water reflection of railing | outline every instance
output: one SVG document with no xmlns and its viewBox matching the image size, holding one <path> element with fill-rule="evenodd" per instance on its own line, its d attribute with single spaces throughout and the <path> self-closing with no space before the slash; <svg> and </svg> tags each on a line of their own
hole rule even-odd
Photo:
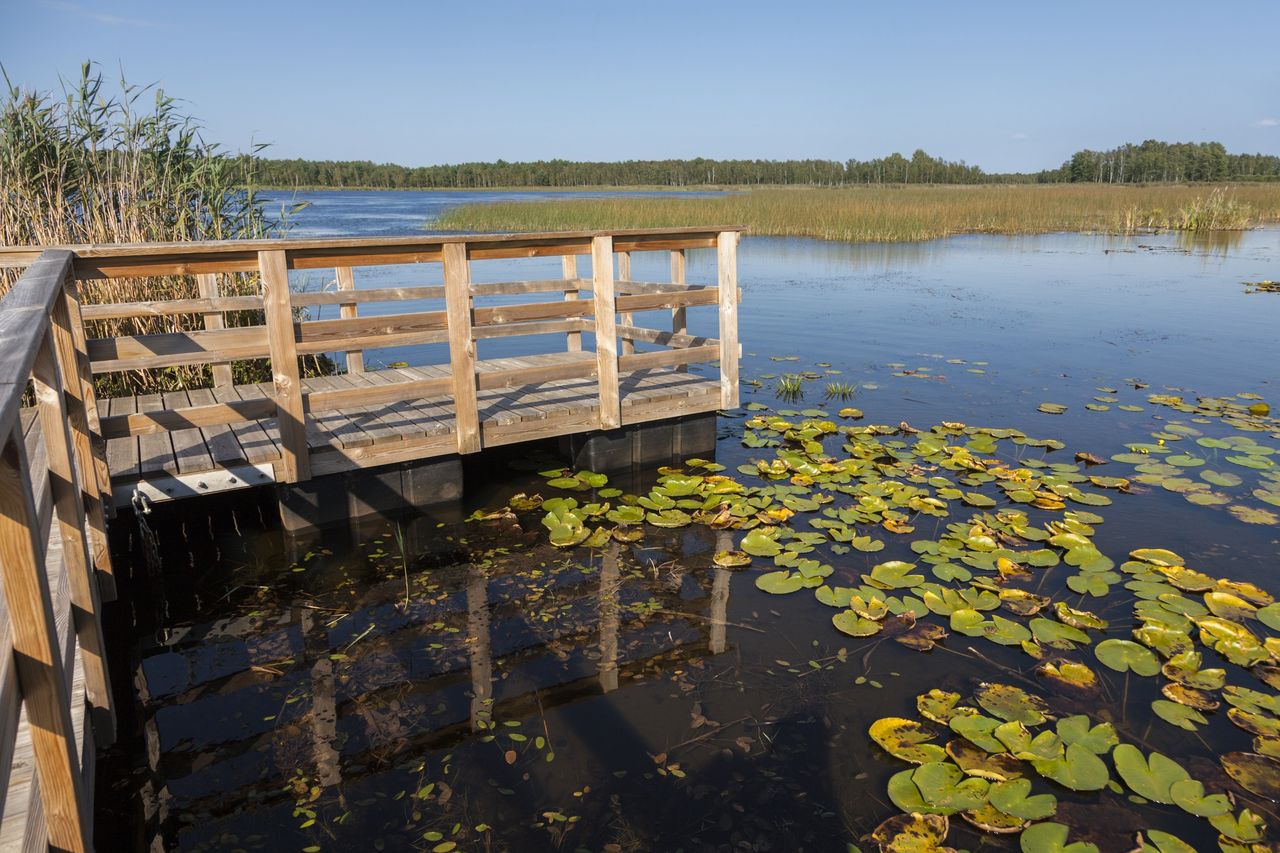
<svg viewBox="0 0 1280 853">
<path fill-rule="evenodd" d="M 208 671 L 211 681 L 164 686 L 149 695 L 147 730 L 160 824 L 179 808 L 230 814 L 249 800 L 260 804 L 283 798 L 282 778 L 295 768 L 279 761 L 264 774 L 262 754 L 290 757 L 322 789 L 378 773 L 387 766 L 386 754 L 397 757 L 452 746 L 494 721 L 516 719 L 613 691 L 625 680 L 725 651 L 730 572 L 711 568 L 691 573 L 701 595 L 685 596 L 678 609 L 640 616 L 631 607 L 641 598 L 670 596 L 664 580 L 625 570 L 626 556 L 617 544 L 599 555 L 593 572 L 567 572 L 562 583 L 541 583 L 476 564 L 439 571 L 453 578 L 437 606 L 401 609 L 383 602 L 356 609 L 331 628 L 332 616 L 308 603 L 219 623 L 214 630 L 195 630 L 142 666 L 139 679 L 145 689 L 162 659 L 186 658 L 185 672 Z M 297 654 L 293 663 L 271 676 L 269 660 L 255 660 L 252 653 L 214 652 L 221 642 Z M 535 600 L 566 616 L 544 628 L 537 624 Z M 283 709 L 275 719 L 258 721 L 253 711 L 273 705 Z M 547 681 L 545 662 L 560 656 L 559 675 Z M 447 647 L 434 657 L 423 649 L 429 639 Z M 395 581 L 371 589 L 375 596 L 390 593 Z M 264 635 L 264 620 L 275 634 L 289 634 L 288 641 Z M 438 711 L 465 702 L 463 715 Z M 209 662 L 237 662 L 217 670 Z M 520 685 L 503 696 L 501 685 Z"/>
</svg>

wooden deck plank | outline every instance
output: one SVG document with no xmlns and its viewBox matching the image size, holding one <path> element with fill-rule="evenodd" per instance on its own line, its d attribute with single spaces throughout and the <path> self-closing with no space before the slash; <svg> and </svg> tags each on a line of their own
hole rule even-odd
<svg viewBox="0 0 1280 853">
<path fill-rule="evenodd" d="M 261 419 L 257 424 L 262 434 L 260 438 L 255 434 L 248 431 L 240 434 L 241 443 L 248 461 L 254 464 L 279 460 L 282 456 L 279 443 L 279 434 L 275 419 Z M 242 400 L 261 399 L 271 395 L 261 387 L 256 385 L 232 386 Z"/>
<path fill-rule="evenodd" d="M 340 410 L 326 410 L 315 413 L 309 413 L 307 428 L 310 446 L 317 449 L 329 446 L 344 447 L 356 447 L 374 444 L 374 438 L 368 434 L 347 415 Z M 334 388 L 347 386 L 329 382 L 322 378 L 306 379 L 306 387 L 310 390 L 330 390 Z"/>
<path fill-rule="evenodd" d="M 159 473 L 164 473 L 176 469 L 176 462 L 171 434 L 166 432 L 139 436 L 139 463 L 138 474 L 142 476 Z M 160 394 L 140 395 L 135 402 L 137 412 L 159 411 L 165 407 Z"/>
<path fill-rule="evenodd" d="M 227 425 L 216 425 L 202 428 L 201 431 L 214 465 L 234 464 L 246 461 L 244 452 L 234 431 Z M 192 405 L 209 405 L 218 402 L 211 389 L 190 389 L 187 393 Z"/>
<path fill-rule="evenodd" d="M 137 476 L 139 460 L 139 439 L 136 435 L 109 439 L 106 443 L 107 464 L 112 476 L 129 478 Z M 128 415 L 136 412 L 136 397 L 131 395 L 99 401 L 109 409 L 108 415 Z"/>
<path fill-rule="evenodd" d="M 241 456 L 249 463 L 257 463 L 279 457 L 278 451 L 259 421 L 248 421 L 231 425 L 229 428 L 240 449 Z M 225 386 L 212 389 L 213 398 L 218 402 L 231 402 L 243 399 L 235 386 Z"/>
<path fill-rule="evenodd" d="M 194 427 L 186 429 L 174 430 L 170 434 L 173 443 L 174 453 L 173 467 L 164 469 L 169 473 L 179 473 L 184 474 L 212 470 L 214 465 L 212 456 L 205 442 L 205 429 Z M 193 405 L 186 391 L 165 392 L 161 395 L 166 408 L 181 408 Z"/>
</svg>

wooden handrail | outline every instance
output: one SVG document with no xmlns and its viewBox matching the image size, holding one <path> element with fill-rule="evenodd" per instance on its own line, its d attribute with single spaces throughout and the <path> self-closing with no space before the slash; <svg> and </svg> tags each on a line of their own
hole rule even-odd
<svg viewBox="0 0 1280 853">
<path fill-rule="evenodd" d="M 39 804 L 17 803 L 3 811 L 3 819 L 23 820 L 23 848 L 48 847 L 73 851 L 88 850 L 92 842 L 90 784 L 79 759 L 96 744 L 107 745 L 115 738 L 115 722 L 100 617 L 102 592 L 111 567 L 104 559 L 105 533 L 98 453 L 101 445 L 89 431 L 97 425 L 70 251 L 43 252 L 0 301 L 0 572 L 4 594 L 0 615 L 0 706 L 5 709 L 0 730 L 0 754 L 14 756 L 16 739 L 26 738 L 35 763 L 36 781 L 11 765 L 0 768 L 0 786 L 6 800 L 39 792 Z M 24 417 L 23 398 L 29 383 L 34 391 L 34 418 Z M 28 726 L 17 730 L 17 708 L 24 708 Z M 78 739 L 76 722 L 88 711 L 88 724 L 78 726 L 87 740 Z M 75 682 L 76 658 L 84 683 Z"/>
</svg>

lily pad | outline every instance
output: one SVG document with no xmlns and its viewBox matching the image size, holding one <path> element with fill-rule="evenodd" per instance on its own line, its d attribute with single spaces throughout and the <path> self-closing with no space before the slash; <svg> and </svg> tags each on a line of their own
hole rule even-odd
<svg viewBox="0 0 1280 853">
<path fill-rule="evenodd" d="M 978 714 L 977 709 L 959 704 L 962 699 L 960 694 L 933 688 L 928 692 L 917 697 L 917 708 L 921 715 L 934 722 L 947 726 L 953 718 L 961 716 L 972 716 Z"/>
<path fill-rule="evenodd" d="M 784 570 L 765 573 L 757 577 L 755 581 L 756 587 L 762 591 L 772 594 L 789 594 L 797 591 L 804 586 L 804 579 L 802 575 Z"/>
<path fill-rule="evenodd" d="M 1186 771 L 1176 762 L 1157 752 L 1152 752 L 1146 759 L 1138 748 L 1130 744 L 1120 744 L 1111 752 L 1117 771 L 1131 790 L 1148 800 L 1164 804 L 1174 804 L 1170 788 L 1174 783 L 1190 778 Z"/>
<path fill-rule="evenodd" d="M 945 761 L 946 753 L 942 747 L 928 742 L 934 739 L 935 735 L 923 728 L 917 721 L 894 717 L 886 717 L 875 721 L 869 728 L 870 737 L 887 752 L 902 760 L 917 764 L 924 764 Z"/>
<path fill-rule="evenodd" d="M 1118 672 L 1132 671 L 1137 675 L 1148 677 L 1156 675 L 1160 670 L 1160 664 L 1152 650 L 1132 641 L 1112 638 L 1099 643 L 1095 650 L 1095 655 L 1105 665 Z"/>
<path fill-rule="evenodd" d="M 847 635 L 860 638 L 872 636 L 880 632 L 882 625 L 877 621 L 860 616 L 852 610 L 846 610 L 834 615 L 831 620 L 836 629 Z"/>
<path fill-rule="evenodd" d="M 1038 773 L 1072 790 L 1079 791 L 1087 791 L 1100 790 L 1106 786 L 1110 778 L 1106 764 L 1090 749 L 1080 743 L 1067 744 L 1063 757 L 1049 761 L 1038 761 L 1032 763 Z"/>
<path fill-rule="evenodd" d="M 1020 835 L 1020 845 L 1022 853 L 1098 853 L 1098 847 L 1092 843 L 1084 842 L 1068 843 L 1069 835 L 1069 828 L 1062 824 L 1051 822 L 1035 823 Z"/>
<path fill-rule="evenodd" d="M 713 561 L 716 566 L 727 568 L 734 568 L 748 566 L 751 562 L 751 556 L 741 551 L 718 551 L 713 557 Z"/>
<path fill-rule="evenodd" d="M 1029 725 L 1039 725 L 1047 719 L 1048 708 L 1044 700 L 1021 689 L 1010 685 L 995 683 L 982 683 L 975 692 L 975 700 L 987 712 L 1004 721 L 1014 721 Z"/>
<path fill-rule="evenodd" d="M 883 853 L 931 853 L 939 851 L 949 831 L 948 818 L 944 815 L 912 813 L 892 817 L 880 824 L 871 834 L 871 838 Z"/>
<path fill-rule="evenodd" d="M 1272 801 L 1280 802 L 1280 759 L 1255 753 L 1231 752 L 1222 756 L 1221 761 L 1223 767 L 1231 778 L 1248 791 Z"/>
<path fill-rule="evenodd" d="M 990 803 L 1002 812 L 1027 820 L 1039 820 L 1050 817 L 1055 813 L 1057 804 L 1056 798 L 1049 794 L 1032 795 L 1032 782 L 1024 777 L 990 785 L 988 796 Z"/>
</svg>

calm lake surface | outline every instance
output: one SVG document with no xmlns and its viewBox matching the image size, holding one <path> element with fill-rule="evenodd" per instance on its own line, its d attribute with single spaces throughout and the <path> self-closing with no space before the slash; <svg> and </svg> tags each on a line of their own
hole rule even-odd
<svg viewBox="0 0 1280 853">
<path fill-rule="evenodd" d="M 910 767 L 867 737 L 879 717 L 919 718 L 915 697 L 937 687 L 970 696 L 981 682 L 1004 682 L 1048 698 L 1055 717 L 1081 713 L 1113 723 L 1122 741 L 1175 758 L 1211 791 L 1227 790 L 1275 826 L 1272 802 L 1231 787 L 1216 756 L 1255 748 L 1221 706 L 1188 732 L 1151 713 L 1165 680 L 1112 671 L 1093 653 L 1102 638 L 1130 638 L 1135 597 L 1120 578 L 1105 595 L 1077 593 L 1065 562 L 1011 584 L 1103 616 L 1111 625 L 1054 657 L 1088 664 L 1101 683 L 1089 696 L 1054 693 L 1035 672 L 1038 662 L 1018 648 L 955 631 L 927 653 L 879 637 L 853 638 L 832 628 L 832 610 L 808 590 L 773 596 L 755 586 L 774 561 L 757 556 L 749 569 L 717 568 L 712 554 L 742 540 L 742 530 L 648 528 L 641 542 L 595 550 L 550 547 L 536 509 L 488 522 L 463 521 L 472 511 L 500 509 L 516 493 L 564 496 L 535 472 L 560 466 L 553 456 L 525 450 L 471 476 L 466 504 L 366 527 L 337 529 L 302 544 L 281 536 L 269 497 L 241 495 L 212 504 L 208 517 L 162 505 L 149 519 L 159 557 L 149 562 L 145 536 L 120 536 L 117 561 L 134 575 L 114 618 L 133 646 L 114 663 L 116 679 L 140 684 L 135 736 L 100 762 L 100 847 L 144 850 L 156 833 L 175 850 L 845 850 L 899 811 L 885 791 L 890 778 Z M 1154 456 L 1154 470 L 1119 460 L 1078 472 L 1134 479 L 1130 491 L 1088 487 L 1112 502 L 1067 507 L 1100 515 L 1091 541 L 1118 566 L 1134 548 L 1172 548 L 1193 568 L 1279 592 L 1272 456 L 1280 437 L 1270 416 L 1253 416 L 1256 429 L 1149 401 L 1149 395 L 1274 398 L 1280 374 L 1280 293 L 1249 293 L 1242 282 L 1276 278 L 1280 233 L 1272 229 L 1200 246 L 1169 236 L 962 237 L 910 246 L 855 246 L 794 239 L 745 238 L 740 256 L 746 409 L 721 416 L 716 461 L 741 482 L 762 485 L 738 467 L 774 457 L 776 447 L 744 447 L 743 436 L 771 437 L 746 422 L 761 413 L 801 421 L 808 410 L 844 425 L 907 424 L 921 431 L 945 422 L 1009 429 L 1064 443 L 1062 449 L 1000 441 L 998 455 L 1008 466 L 1048 464 L 1076 473 L 1075 453 Z M 1057 796 L 1057 820 L 1107 850 L 1131 850 L 1137 830 L 1163 828 L 1197 849 L 1216 849 L 1217 829 L 1173 805 L 1135 802 L 1112 770 L 1117 791 L 1077 792 L 1034 776 L 1037 791 Z M 412 233 L 444 194 L 324 192 L 298 220 L 298 234 Z M 825 584 L 849 587 L 886 560 L 911 561 L 930 574 L 911 542 L 943 538 L 947 525 L 987 511 L 953 499 L 945 516 L 910 513 L 914 534 L 857 524 L 886 547 L 872 554 L 825 542 L 804 555 L 832 568 Z M 560 276 L 558 260 L 475 263 L 476 281 Z M 1017 838 L 984 833 L 953 815 L 949 846 L 1017 849 Z M 390 268 L 359 271 L 358 286 L 438 282 L 438 272 Z M 561 347 L 563 338 L 482 341 L 481 358 Z M 1192 503 L 1202 469 L 1229 473 L 1221 505 Z M 448 360 L 439 348 L 411 347 L 370 354 L 372 362 Z M 1275 695 L 1258 677 L 1205 651 L 1205 666 L 1226 666 L 1229 683 Z M 1227 461 L 1236 435 L 1263 445 L 1251 467 Z M 636 255 L 634 279 L 661 280 L 667 257 Z M 1011 502 L 988 485 L 1000 511 L 1026 511 L 1037 525 L 1062 515 Z M 802 400 L 779 399 L 776 376 L 807 374 Z M 712 254 L 691 252 L 688 281 L 713 282 Z M 661 474 L 652 470 L 608 484 L 644 495 Z M 716 334 L 714 309 L 690 309 L 692 333 Z M 849 400 L 825 399 L 828 381 L 856 387 Z M 909 457 L 916 435 L 884 435 Z M 298 287 L 327 287 L 316 275 L 294 279 Z M 858 422 L 835 414 L 848 405 L 866 413 Z M 1038 411 L 1043 402 L 1067 406 L 1063 415 Z M 654 313 L 636 320 L 655 327 L 670 320 Z M 974 576 L 992 568 L 965 559 Z M 844 458 L 836 436 L 825 452 Z"/>
</svg>

